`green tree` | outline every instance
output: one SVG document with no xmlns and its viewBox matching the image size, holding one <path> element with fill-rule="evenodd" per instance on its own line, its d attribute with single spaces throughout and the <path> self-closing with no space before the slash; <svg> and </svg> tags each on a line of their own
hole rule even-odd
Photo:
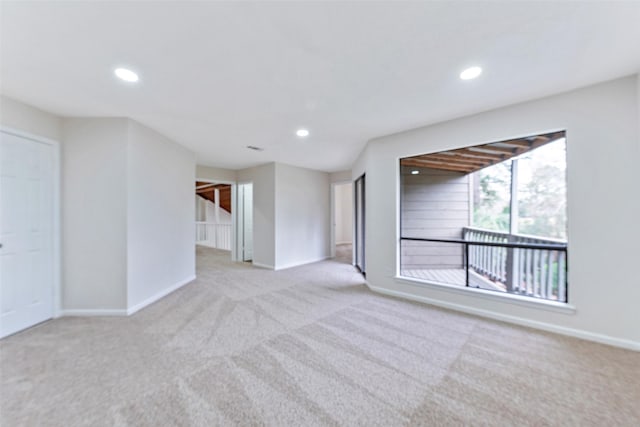
<svg viewBox="0 0 640 427">
<path fill-rule="evenodd" d="M 474 191 L 474 210 L 473 225 L 476 227 L 505 232 L 509 232 L 509 227 L 510 205 L 509 200 L 510 176 L 511 161 L 506 161 L 478 171 L 474 174 L 473 178 L 476 185 L 476 191 Z"/>
<path fill-rule="evenodd" d="M 564 170 L 556 166 L 543 164 L 536 167 L 534 163 L 531 180 L 519 194 L 519 233 L 555 238 L 566 239 L 566 182 Z"/>
</svg>

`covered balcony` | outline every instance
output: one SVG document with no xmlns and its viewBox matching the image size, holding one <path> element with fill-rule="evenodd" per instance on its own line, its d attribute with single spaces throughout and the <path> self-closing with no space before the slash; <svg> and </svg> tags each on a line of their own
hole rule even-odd
<svg viewBox="0 0 640 427">
<path fill-rule="evenodd" d="M 218 184 L 196 181 L 195 186 L 196 200 L 196 205 L 195 240 L 197 245 L 205 246 L 218 249 L 230 251 L 232 238 L 232 225 L 231 212 L 232 208 L 231 195 L 231 185 L 227 184 Z"/>
<path fill-rule="evenodd" d="M 561 302 L 568 302 L 567 275 L 565 137 L 564 131 L 443 152 L 401 159 L 401 239 L 400 275 L 404 278 L 438 284 L 477 288 Z"/>
</svg>

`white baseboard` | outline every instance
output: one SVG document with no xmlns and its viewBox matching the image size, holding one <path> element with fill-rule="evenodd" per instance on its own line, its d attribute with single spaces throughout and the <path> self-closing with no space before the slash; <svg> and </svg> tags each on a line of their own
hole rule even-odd
<svg viewBox="0 0 640 427">
<path fill-rule="evenodd" d="M 126 311 L 126 315 L 131 315 L 164 297 L 196 279 L 196 275 L 193 275 L 175 284 L 168 288 L 163 290 L 156 294 L 133 306 L 128 308 Z"/>
<path fill-rule="evenodd" d="M 497 313 L 490 311 L 438 300 L 406 293 L 373 286 L 367 283 L 367 286 L 373 291 L 378 293 L 420 302 L 453 310 L 524 326 L 573 337 L 640 352 L 640 342 L 617 338 L 602 334 L 560 326 L 514 316 Z"/>
<path fill-rule="evenodd" d="M 127 309 L 64 309 L 59 311 L 59 316 L 77 316 L 86 317 L 109 316 L 127 316 Z"/>
<path fill-rule="evenodd" d="M 323 261 L 332 258 L 329 256 L 324 256 L 316 259 L 313 259 L 300 262 L 296 262 L 282 265 L 275 267 L 275 270 L 282 270 L 300 266 L 317 262 Z"/>
<path fill-rule="evenodd" d="M 259 263 L 257 262 L 253 262 L 252 260 L 252 265 L 256 267 L 262 268 L 264 269 L 275 270 L 274 266 L 266 264 Z"/>
</svg>

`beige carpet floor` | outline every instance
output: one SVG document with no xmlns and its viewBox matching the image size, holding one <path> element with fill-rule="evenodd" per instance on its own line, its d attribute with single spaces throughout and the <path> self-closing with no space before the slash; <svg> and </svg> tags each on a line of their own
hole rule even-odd
<svg viewBox="0 0 640 427">
<path fill-rule="evenodd" d="M 211 249 L 197 249 L 199 279 L 129 318 L 63 318 L 46 323 L 0 341 L 1 384 L 0 425 L 5 426 L 174 426 L 339 426 L 469 425 L 540 426 L 551 425 L 640 426 L 640 353 L 531 330 L 370 293 L 353 267 L 343 261 L 347 250 L 341 249 L 342 258 L 277 272 L 229 262 L 227 253 Z"/>
</svg>

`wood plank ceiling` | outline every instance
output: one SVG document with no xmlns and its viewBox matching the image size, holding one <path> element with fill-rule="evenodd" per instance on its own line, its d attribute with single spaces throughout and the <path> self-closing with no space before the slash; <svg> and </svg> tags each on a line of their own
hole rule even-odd
<svg viewBox="0 0 640 427">
<path fill-rule="evenodd" d="M 465 174 L 474 172 L 487 167 L 520 155 L 565 136 L 565 131 L 561 131 L 546 134 L 498 142 L 423 155 L 409 157 L 401 159 L 401 166 L 418 167 L 460 172 Z"/>
<path fill-rule="evenodd" d="M 196 181 L 196 194 L 202 197 L 215 203 L 214 189 L 218 189 L 220 193 L 220 207 L 224 209 L 228 212 L 231 212 L 231 185 L 225 184 L 214 184 L 203 182 Z"/>
</svg>

